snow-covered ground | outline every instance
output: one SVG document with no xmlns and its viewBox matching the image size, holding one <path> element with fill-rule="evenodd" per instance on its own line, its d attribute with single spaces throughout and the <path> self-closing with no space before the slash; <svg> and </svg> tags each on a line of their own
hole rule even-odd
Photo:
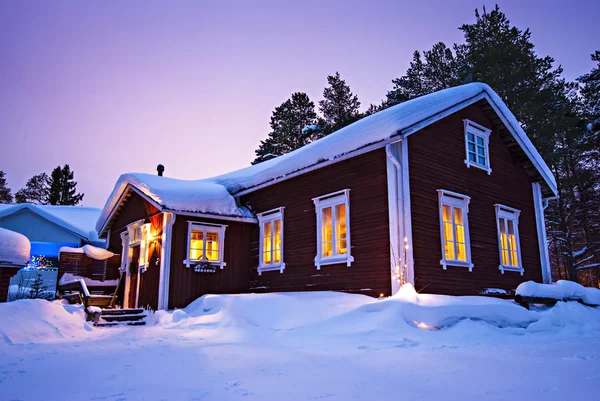
<svg viewBox="0 0 600 401">
<path fill-rule="evenodd" d="M 82 308 L 37 300 L 26 300 L 0 305 L 0 399 L 7 400 L 352 400 L 597 400 L 600 389 L 600 309 L 571 302 L 558 304 L 552 309 L 528 311 L 509 301 L 478 297 L 452 297 L 419 295 L 404 287 L 399 296 L 378 300 L 362 296 L 327 292 L 278 294 L 204 296 L 183 310 L 155 313 L 149 326 L 94 329 L 85 323 Z"/>
</svg>

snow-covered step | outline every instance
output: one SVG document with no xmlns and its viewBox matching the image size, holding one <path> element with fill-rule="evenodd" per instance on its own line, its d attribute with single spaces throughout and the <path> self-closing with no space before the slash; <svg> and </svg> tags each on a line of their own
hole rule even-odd
<svg viewBox="0 0 600 401">
<path fill-rule="evenodd" d="M 141 326 L 146 324 L 146 322 L 142 320 L 142 321 L 117 322 L 111 322 L 101 321 L 93 323 L 93 326 L 98 327 L 105 327 L 126 326 Z"/>
<path fill-rule="evenodd" d="M 124 309 L 102 309 L 101 314 L 103 316 L 125 315 L 134 315 L 143 314 L 145 310 L 140 308 L 126 308 Z"/>
<path fill-rule="evenodd" d="M 143 314 L 124 314 L 106 315 L 102 314 L 100 319 L 106 322 L 132 322 L 139 321 L 145 319 L 147 315 Z"/>
</svg>

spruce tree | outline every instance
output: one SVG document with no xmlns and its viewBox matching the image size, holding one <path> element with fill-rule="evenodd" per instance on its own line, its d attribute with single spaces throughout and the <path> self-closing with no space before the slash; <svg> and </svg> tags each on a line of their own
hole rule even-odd
<svg viewBox="0 0 600 401">
<path fill-rule="evenodd" d="M 584 115 L 587 121 L 586 127 L 592 136 L 592 140 L 596 146 L 600 146 L 600 117 L 600 49 L 590 56 L 593 61 L 597 62 L 597 66 L 590 72 L 577 79 L 582 86 L 581 89 L 581 93 L 583 101 L 584 111 Z"/>
<path fill-rule="evenodd" d="M 70 168 L 68 164 L 65 164 L 62 168 L 59 166 L 54 169 L 47 181 L 49 189 L 48 196 L 48 202 L 52 205 L 77 205 L 83 198 L 84 194 L 78 193 L 76 189 L 77 184 L 74 180 L 74 173 Z"/>
<path fill-rule="evenodd" d="M 360 118 L 359 108 L 361 104 L 357 95 L 353 94 L 348 84 L 341 77 L 338 71 L 333 75 L 327 76 L 328 85 L 323 92 L 323 99 L 319 103 L 319 107 L 320 111 L 323 115 L 325 124 L 324 130 L 326 135 L 354 122 Z"/>
<path fill-rule="evenodd" d="M 5 177 L 5 172 L 0 170 L 0 204 L 9 204 L 13 202 L 13 196 L 11 192 L 10 188 L 7 187 L 7 181 Z"/>
<path fill-rule="evenodd" d="M 15 193 L 15 202 L 18 203 L 48 204 L 48 178 L 45 172 L 32 177 L 27 181 L 26 186 Z"/>
<path fill-rule="evenodd" d="M 304 130 L 305 127 L 312 125 L 317 125 L 318 121 L 314 102 L 312 102 L 306 93 L 297 92 L 292 94 L 291 98 L 284 102 L 273 111 L 270 122 L 271 131 L 266 140 L 261 141 L 259 147 L 255 152 L 257 157 L 252 164 L 257 164 L 274 157 L 288 153 L 305 145 L 311 142 L 315 139 L 313 130 Z"/>
</svg>

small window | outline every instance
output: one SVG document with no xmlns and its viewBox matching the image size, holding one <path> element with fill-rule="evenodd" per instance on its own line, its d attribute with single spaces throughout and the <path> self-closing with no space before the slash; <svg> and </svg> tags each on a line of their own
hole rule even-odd
<svg viewBox="0 0 600 401">
<path fill-rule="evenodd" d="M 341 191 L 315 198 L 313 200 L 317 217 L 317 254 L 315 257 L 315 265 L 319 270 L 322 265 L 346 263 L 349 267 L 354 260 L 351 255 L 349 209 L 349 189 Z"/>
<path fill-rule="evenodd" d="M 214 225 L 200 224 L 193 222 L 188 222 L 188 230 L 187 257 L 184 263 L 187 267 L 207 263 L 213 265 L 218 265 L 221 269 L 226 265 L 223 261 L 223 249 L 225 230 L 226 226 L 222 225 Z"/>
<path fill-rule="evenodd" d="M 455 266 L 468 267 L 471 272 L 473 265 L 471 261 L 470 243 L 468 219 L 468 206 L 470 201 L 470 197 L 445 190 L 438 190 L 440 227 L 440 231 L 442 250 L 442 258 L 440 262 L 444 270 L 449 266 Z"/>
<path fill-rule="evenodd" d="M 127 243 L 127 253 L 129 254 L 130 249 L 136 246 L 140 246 L 140 250 L 138 262 L 140 272 L 144 272 L 148 269 L 150 242 L 152 237 L 151 234 L 151 226 L 149 222 L 144 224 L 144 220 L 140 220 L 128 225 L 126 238 L 122 237 L 122 243 L 124 251 Z M 129 255 L 126 262 L 122 262 L 124 265 L 123 269 L 126 269 L 130 261 L 129 262 Z"/>
<path fill-rule="evenodd" d="M 520 211 L 500 204 L 495 204 L 498 235 L 498 241 L 500 260 L 500 264 L 499 268 L 503 274 L 506 271 L 513 271 L 520 272 L 522 276 L 524 271 L 521 260 L 521 253 L 519 239 L 518 222 Z"/>
<path fill-rule="evenodd" d="M 473 166 L 484 170 L 491 174 L 489 155 L 489 138 L 491 130 L 469 120 L 464 120 L 465 139 L 466 155 L 465 164 L 469 167 Z"/>
<path fill-rule="evenodd" d="M 263 271 L 278 270 L 282 273 L 285 268 L 285 264 L 283 260 L 283 207 L 257 214 L 260 227 L 259 263 L 258 272 L 260 276 Z"/>
</svg>

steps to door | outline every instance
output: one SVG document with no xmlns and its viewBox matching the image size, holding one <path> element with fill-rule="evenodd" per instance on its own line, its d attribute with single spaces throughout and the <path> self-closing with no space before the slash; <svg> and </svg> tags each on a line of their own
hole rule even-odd
<svg viewBox="0 0 600 401">
<path fill-rule="evenodd" d="M 139 326 L 147 324 L 145 320 L 147 316 L 144 309 L 135 308 L 137 309 L 102 309 L 98 320 L 92 324 L 96 327 L 108 327 L 125 325 L 134 326 Z"/>
</svg>

